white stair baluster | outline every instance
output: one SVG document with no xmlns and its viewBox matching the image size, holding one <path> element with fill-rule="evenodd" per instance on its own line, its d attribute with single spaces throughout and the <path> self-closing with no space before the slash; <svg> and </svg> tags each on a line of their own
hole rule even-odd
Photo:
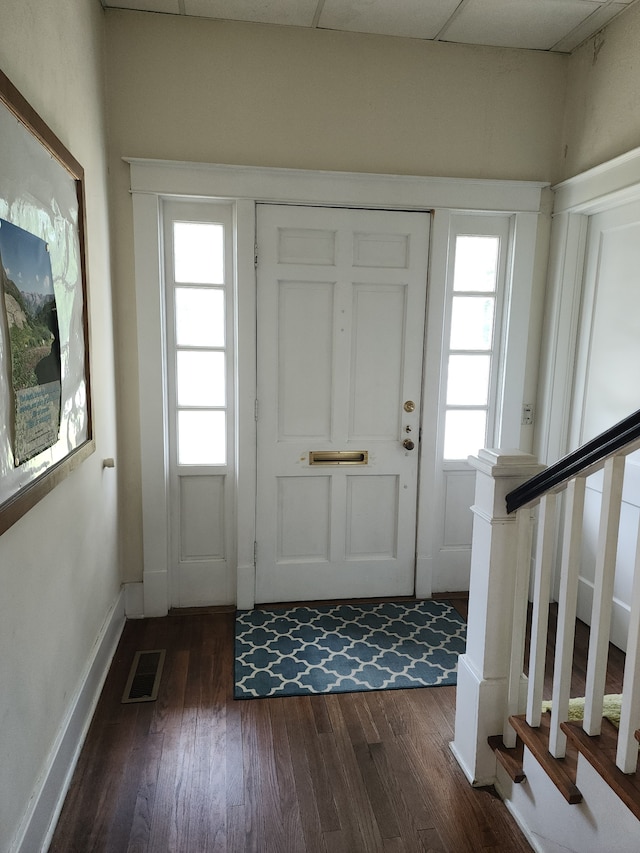
<svg viewBox="0 0 640 853">
<path fill-rule="evenodd" d="M 616 763 L 619 769 L 626 773 L 633 773 L 637 770 L 638 754 L 638 743 L 635 738 L 635 731 L 640 728 L 640 558 L 640 529 L 639 527 L 634 571 L 623 685 L 623 697 L 619 729 Z"/>
<path fill-rule="evenodd" d="M 559 725 L 567 719 L 572 673 L 578 586 L 586 479 L 582 476 L 569 482 L 566 492 L 565 505 L 565 516 L 558 607 L 558 618 L 556 639 L 552 701 L 552 715 L 549 739 L 549 751 L 556 758 L 564 758 L 566 750 L 566 736 Z"/>
<path fill-rule="evenodd" d="M 516 732 L 509 723 L 509 716 L 521 713 L 520 701 L 526 632 L 532 539 L 532 509 L 523 507 L 517 514 L 517 545 L 516 574 L 514 584 L 514 601 L 513 624 L 508 685 L 507 710 L 503 733 L 503 742 L 506 747 L 516 747 Z"/>
<path fill-rule="evenodd" d="M 601 513 L 595 569 L 593 599 L 588 655 L 583 729 L 589 736 L 600 735 L 606 676 L 618 535 L 625 457 L 616 455 L 605 462 Z"/>
<path fill-rule="evenodd" d="M 541 718 L 541 708 L 545 668 L 551 572 L 553 555 L 556 514 L 556 494 L 548 493 L 541 499 L 538 520 L 538 531 L 534 585 L 529 674 L 526 720 L 531 727 L 539 727 Z"/>
</svg>

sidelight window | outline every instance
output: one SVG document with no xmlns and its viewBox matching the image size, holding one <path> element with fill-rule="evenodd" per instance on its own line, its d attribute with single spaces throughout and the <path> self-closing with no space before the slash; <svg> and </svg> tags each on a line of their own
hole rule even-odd
<svg viewBox="0 0 640 853">
<path fill-rule="evenodd" d="M 228 239 L 226 222 L 172 221 L 170 232 L 172 247 L 171 280 L 169 290 L 169 320 L 173 319 L 174 357 L 173 371 L 176 420 L 176 448 L 178 465 L 222 466 L 227 464 L 228 390 L 227 306 L 229 287 L 229 265 L 225 258 Z"/>
<path fill-rule="evenodd" d="M 458 234 L 455 239 L 451 296 L 450 326 L 447 353 L 444 441 L 444 460 L 465 459 L 486 445 L 490 424 L 496 359 L 500 270 L 501 237 L 489 234 Z"/>
</svg>

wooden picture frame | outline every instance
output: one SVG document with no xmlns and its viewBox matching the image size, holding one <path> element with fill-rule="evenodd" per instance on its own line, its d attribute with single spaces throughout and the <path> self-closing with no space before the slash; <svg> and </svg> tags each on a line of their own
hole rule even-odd
<svg viewBox="0 0 640 853">
<path fill-rule="evenodd" d="M 4 74 L 0 71 L 0 229 L 4 227 L 4 244 L 0 238 L 0 535 L 6 531 L 95 451 L 91 409 L 84 178 L 83 168 Z M 35 254 L 38 247 L 52 275 L 36 274 Z M 50 330 L 50 339 L 36 339 L 34 329 L 43 329 L 46 322 Z M 57 367 L 55 375 L 36 370 L 45 360 Z M 18 347 L 31 348 L 29 374 L 25 379 L 27 358 Z M 35 307 L 38 300 L 48 302 L 47 315 Z M 25 404 L 26 392 L 31 392 L 31 404 Z"/>
</svg>

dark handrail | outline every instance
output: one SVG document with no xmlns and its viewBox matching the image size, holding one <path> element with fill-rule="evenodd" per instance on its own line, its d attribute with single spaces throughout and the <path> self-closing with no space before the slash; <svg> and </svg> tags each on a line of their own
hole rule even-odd
<svg viewBox="0 0 640 853">
<path fill-rule="evenodd" d="M 564 457 L 506 495 L 507 512 L 510 513 L 531 502 L 549 491 L 601 461 L 635 440 L 640 439 L 640 409 Z"/>
</svg>

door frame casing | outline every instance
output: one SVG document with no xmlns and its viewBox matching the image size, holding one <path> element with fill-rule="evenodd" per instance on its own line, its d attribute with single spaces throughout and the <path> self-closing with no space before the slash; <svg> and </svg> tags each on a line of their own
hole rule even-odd
<svg viewBox="0 0 640 853">
<path fill-rule="evenodd" d="M 576 377 L 576 352 L 580 325 L 587 232 L 590 216 L 640 199 L 640 147 L 552 187 L 554 199 L 545 318 L 542 350 L 537 442 L 536 451 L 541 462 L 554 462 L 569 451 L 571 444 L 579 439 L 578 429 L 572 417 Z"/>
<path fill-rule="evenodd" d="M 429 281 L 440 284 L 430 288 L 425 351 L 425 387 L 422 452 L 423 462 L 419 503 L 423 507 L 418 530 L 417 597 L 429 597 L 432 592 L 458 592 L 469 588 L 471 546 L 471 512 L 468 516 L 469 539 L 448 540 L 448 514 L 456 516 L 472 504 L 475 484 L 475 471 L 466 460 L 445 460 L 443 443 L 446 404 L 447 362 L 444 353 L 448 350 L 457 234 L 501 235 L 502 272 L 498 275 L 496 337 L 492 349 L 496 363 L 493 372 L 489 412 L 488 439 L 491 447 L 531 451 L 533 424 L 522 424 L 522 407 L 525 402 L 535 404 L 535 374 L 531 377 L 529 340 L 535 346 L 540 336 L 535 314 L 541 315 L 541 300 L 537 305 L 534 296 L 535 253 L 540 214 L 521 212 L 435 210 Z M 450 485 L 464 483 L 456 496 L 450 497 Z M 430 418 L 427 412 L 438 413 Z"/>
<path fill-rule="evenodd" d="M 553 186 L 554 202 L 546 313 L 542 346 L 540 411 L 537 455 L 541 462 L 552 463 L 580 444 L 582 438 L 584 385 L 586 378 L 586 364 L 584 356 L 585 331 L 591 328 L 594 305 L 585 289 L 586 260 L 589 248 L 587 240 L 591 217 L 640 201 L 640 147 Z M 613 629 L 612 641 L 623 647 L 628 619 L 628 605 L 614 599 Z M 553 583 L 554 595 L 558 595 L 560 566 L 556 559 Z M 581 576 L 579 596 L 590 600 L 589 586 Z M 630 479 L 637 466 L 629 462 L 626 477 Z"/>
<path fill-rule="evenodd" d="M 442 227 L 452 212 L 508 213 L 523 223 L 525 257 L 533 257 L 548 184 L 538 182 L 474 180 L 332 172 L 191 163 L 125 158 L 129 164 L 133 202 L 140 408 L 143 544 L 144 554 L 143 578 L 144 616 L 166 615 L 170 604 L 170 552 L 167 521 L 169 512 L 167 439 L 166 372 L 163 335 L 164 317 L 159 218 L 162 199 L 204 198 L 234 202 L 236 267 L 235 295 L 236 361 L 237 369 L 235 395 L 237 432 L 236 479 L 236 607 L 250 610 L 255 604 L 255 527 L 256 429 L 255 414 L 256 369 L 255 332 L 256 309 L 254 257 L 255 235 L 255 206 L 256 202 L 308 204 L 432 212 L 434 216 L 430 262 L 427 319 L 427 352 L 431 332 L 437 339 L 439 294 L 437 270 L 446 255 L 446 246 L 437 246 L 433 236 L 447 231 Z M 431 596 L 430 520 L 418 514 L 416 596 Z M 501 440 L 520 445 L 519 404 L 509 400 L 502 410 Z M 524 354 L 508 373 L 514 388 L 523 387 L 527 368 Z M 528 269 L 517 290 L 525 304 L 532 298 L 532 269 Z M 429 383 L 430 371 L 425 371 L 424 401 L 440 400 L 439 382 Z M 421 454 L 421 481 L 428 482 L 435 453 L 428 449 Z M 529 330 L 527 318 L 513 318 L 513 340 Z M 235 602 L 222 600 L 211 603 L 230 604 Z"/>
</svg>

